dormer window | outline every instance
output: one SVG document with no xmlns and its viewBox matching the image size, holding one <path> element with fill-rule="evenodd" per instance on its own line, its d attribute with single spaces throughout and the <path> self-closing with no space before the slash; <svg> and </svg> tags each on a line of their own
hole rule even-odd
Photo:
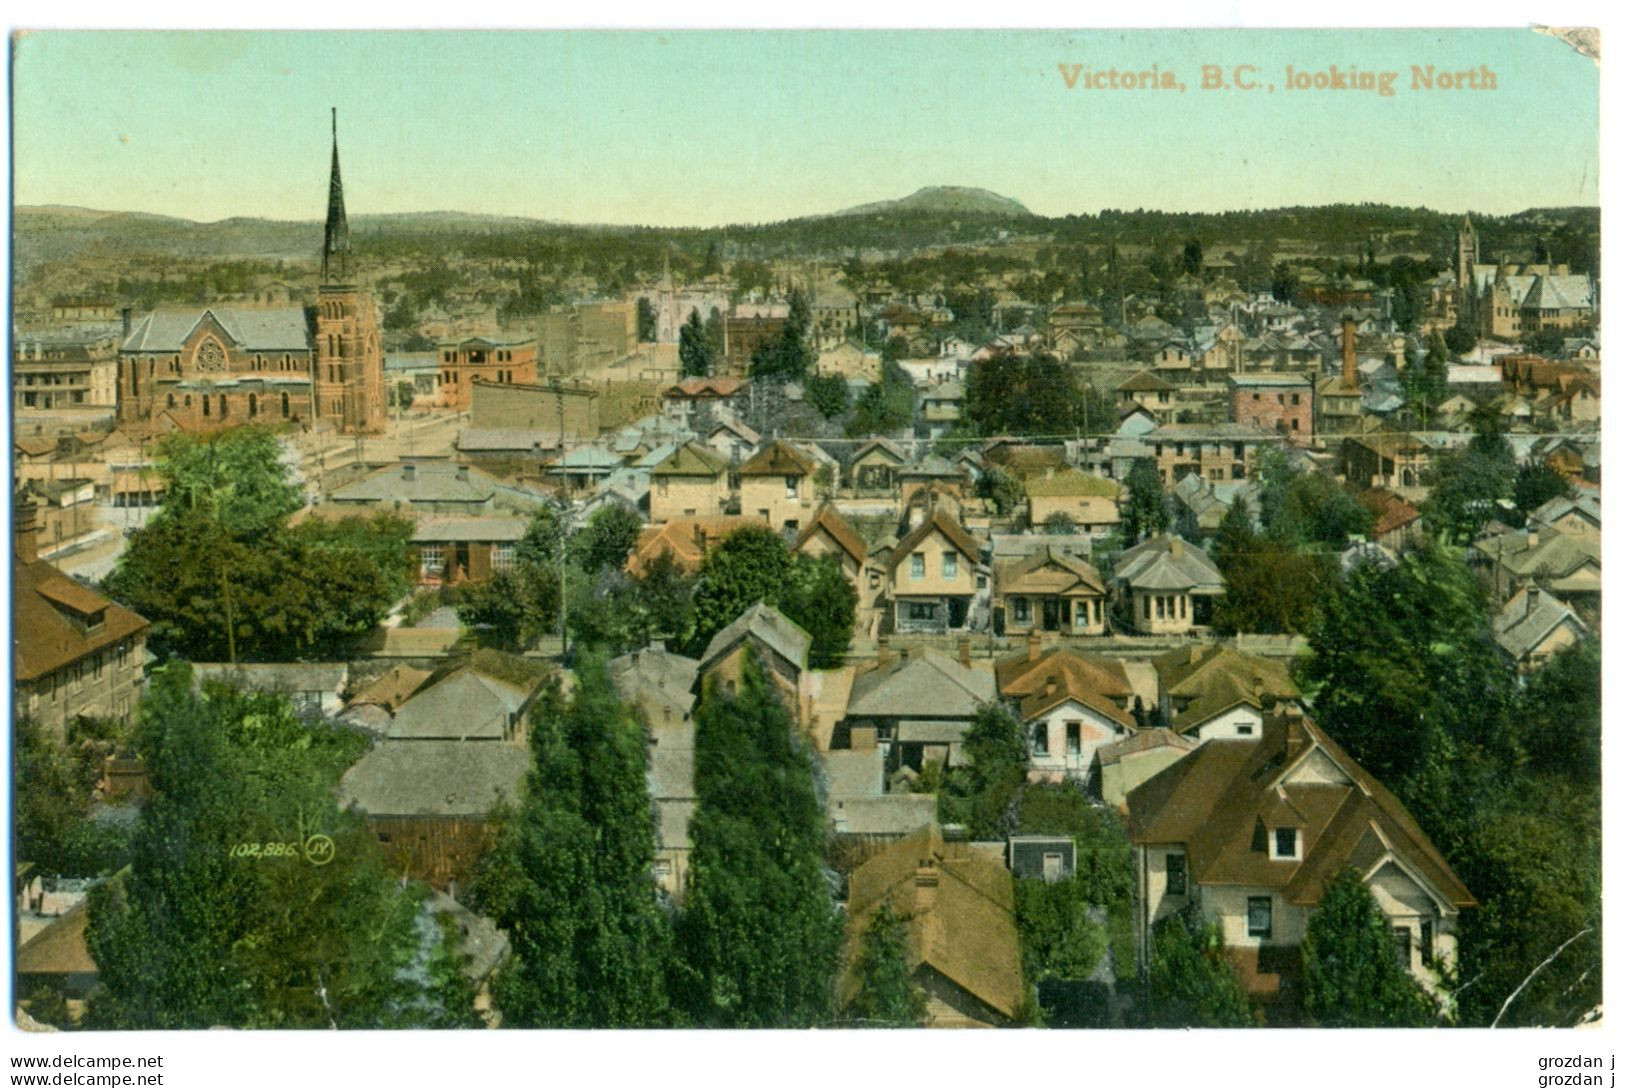
<svg viewBox="0 0 1625 1088">
<path fill-rule="evenodd" d="M 1301 857 L 1299 848 L 1300 840 L 1299 829 L 1290 827 L 1278 827 L 1273 830 L 1271 837 L 1271 858 L 1282 860 L 1297 860 Z"/>
</svg>

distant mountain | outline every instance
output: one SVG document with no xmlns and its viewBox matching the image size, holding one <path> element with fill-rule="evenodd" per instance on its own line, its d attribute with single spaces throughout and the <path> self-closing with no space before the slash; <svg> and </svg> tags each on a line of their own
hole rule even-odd
<svg viewBox="0 0 1625 1088">
<path fill-rule="evenodd" d="M 867 215 L 881 213 L 948 213 L 1029 217 L 1033 214 L 1018 201 L 981 188 L 954 186 L 932 186 L 923 188 L 904 198 L 859 205 L 832 214 L 836 216 Z"/>
</svg>

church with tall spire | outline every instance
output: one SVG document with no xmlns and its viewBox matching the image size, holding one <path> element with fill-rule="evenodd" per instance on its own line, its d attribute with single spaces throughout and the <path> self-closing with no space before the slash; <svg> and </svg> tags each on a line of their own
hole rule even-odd
<svg viewBox="0 0 1625 1088">
<path fill-rule="evenodd" d="M 335 108 L 333 115 L 333 141 L 327 213 L 324 230 L 314 338 L 316 418 L 330 420 L 343 433 L 374 433 L 385 429 L 386 408 L 379 320 L 371 294 L 358 285 L 353 262 L 340 167 Z"/>
<path fill-rule="evenodd" d="M 245 423 L 329 428 L 348 435 L 383 432 L 387 420 L 380 325 L 372 293 L 361 284 L 350 240 L 339 161 L 335 109 L 328 201 L 314 306 L 268 305 L 216 302 L 200 307 L 164 307 L 127 322 L 118 353 L 118 415 L 121 423 L 155 431 L 205 431 Z"/>
</svg>

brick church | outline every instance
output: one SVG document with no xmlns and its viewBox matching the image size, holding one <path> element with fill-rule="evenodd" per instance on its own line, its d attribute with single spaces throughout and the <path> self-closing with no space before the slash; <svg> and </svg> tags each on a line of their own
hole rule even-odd
<svg viewBox="0 0 1625 1088">
<path fill-rule="evenodd" d="M 314 306 L 208 306 L 201 308 L 162 308 L 141 317 L 127 331 L 118 353 L 118 414 L 121 423 L 154 425 L 167 430 L 198 431 L 249 422 L 314 425 L 354 434 L 382 432 L 387 418 L 378 314 L 370 292 L 358 284 L 352 256 L 340 171 L 335 114 L 329 196 L 322 251 L 321 275 Z"/>
</svg>

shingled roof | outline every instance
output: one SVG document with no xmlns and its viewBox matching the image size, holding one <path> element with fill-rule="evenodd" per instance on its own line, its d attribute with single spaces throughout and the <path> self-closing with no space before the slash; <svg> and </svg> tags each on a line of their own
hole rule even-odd
<svg viewBox="0 0 1625 1088">
<path fill-rule="evenodd" d="M 1121 705 L 1134 694 L 1121 663 L 1106 661 L 1068 648 L 1055 648 L 1035 658 L 1029 652 L 1001 660 L 995 670 L 999 692 L 1007 698 L 1018 700 L 1021 720 L 1028 721 L 1043 715 L 1070 699 L 1090 708 L 1126 729 L 1135 728 L 1135 720 Z"/>
<path fill-rule="evenodd" d="M 311 346 L 309 322 L 303 307 L 252 307 L 238 308 L 215 305 L 202 310 L 165 308 L 153 311 L 137 321 L 120 349 L 129 352 L 179 352 L 194 330 L 207 319 L 212 318 L 238 349 L 249 351 L 309 351 Z"/>
<path fill-rule="evenodd" d="M 953 518 L 939 508 L 934 508 L 922 522 L 903 537 L 894 548 L 890 565 L 892 570 L 921 543 L 934 532 L 941 532 L 961 552 L 966 555 L 974 562 L 980 559 L 980 544 Z"/>
<path fill-rule="evenodd" d="M 791 548 L 791 552 L 797 552 L 819 531 L 825 532 L 836 544 L 859 564 L 863 563 L 868 554 L 868 548 L 862 537 L 841 516 L 832 503 L 825 502 L 819 509 L 814 517 L 798 535 Z"/>
<path fill-rule="evenodd" d="M 704 672 L 737 644 L 748 638 L 753 638 L 801 669 L 806 669 L 812 639 L 809 634 L 774 607 L 758 601 L 713 637 L 700 661 L 699 669 Z"/>
<path fill-rule="evenodd" d="M 817 470 L 818 464 L 812 456 L 781 439 L 775 441 L 741 464 L 738 471 L 741 476 L 764 475 L 792 476 L 809 475 Z"/>
<path fill-rule="evenodd" d="M 847 708 L 848 717 L 968 719 L 982 706 L 995 699 L 995 680 L 989 671 L 966 665 L 937 650 L 929 648 L 909 648 L 896 658 L 858 675 L 853 681 Z"/>
<path fill-rule="evenodd" d="M 1589 634 L 1589 630 L 1572 609 L 1538 587 L 1524 587 L 1512 596 L 1491 621 L 1492 639 L 1514 661 L 1523 661 L 1559 626 L 1570 625 L 1581 638 Z"/>
<path fill-rule="evenodd" d="M 1154 658 L 1152 663 L 1163 689 L 1175 704 L 1176 714 L 1173 726 L 1180 733 L 1188 732 L 1226 710 L 1243 703 L 1262 710 L 1267 703 L 1283 700 L 1297 700 L 1302 696 L 1285 667 L 1278 662 L 1242 653 L 1222 643 L 1204 646 L 1194 645 L 1178 648 Z"/>
<path fill-rule="evenodd" d="M 729 462 L 714 451 L 696 442 L 691 441 L 676 449 L 673 453 L 650 470 L 651 477 L 691 477 L 714 478 L 726 471 Z"/>
<path fill-rule="evenodd" d="M 381 740 L 344 774 L 338 788 L 339 804 L 346 807 L 353 805 L 371 816 L 443 816 L 484 817 L 499 799 L 516 800 L 530 764 L 530 752 L 526 745 L 484 740 L 413 740 Z"/>
<path fill-rule="evenodd" d="M 1135 844 L 1184 844 L 1192 878 L 1199 884 L 1256 886 L 1278 889 L 1287 902 L 1310 908 L 1318 902 L 1326 883 L 1347 865 L 1368 877 L 1390 860 L 1416 877 L 1445 911 L 1477 906 L 1476 901 L 1402 804 L 1296 707 L 1266 717 L 1262 737 L 1256 740 L 1211 740 L 1129 793 L 1129 836 Z M 1297 859 L 1276 859 L 1257 845 L 1259 827 L 1290 826 L 1298 828 L 1303 845 Z"/>
<path fill-rule="evenodd" d="M 1020 594 L 1049 595 L 1105 595 L 1105 588 L 1099 572 L 1089 563 L 1060 551 L 1047 544 L 1032 554 L 1017 560 L 1001 561 L 996 568 L 996 585 L 1001 595 Z"/>
<path fill-rule="evenodd" d="M 1117 560 L 1114 581 L 1135 589 L 1156 590 L 1192 590 L 1198 593 L 1218 594 L 1224 591 L 1225 583 L 1222 575 L 1204 552 L 1178 536 L 1165 533 L 1147 540 L 1123 552 Z"/>
<path fill-rule="evenodd" d="M 47 561 L 22 562 L 13 557 L 13 642 L 14 680 L 32 681 L 147 629 L 150 624 L 143 617 L 61 573 Z"/>
<path fill-rule="evenodd" d="M 848 907 L 848 954 L 840 985 L 841 1002 L 848 1003 L 858 990 L 857 955 L 864 933 L 883 904 L 906 923 L 905 949 L 911 973 L 922 966 L 930 968 L 1001 1015 L 1012 1018 L 1025 996 L 1019 945 L 1014 922 L 1013 878 L 1004 866 L 971 850 L 967 844 L 945 843 L 936 827 L 928 827 L 905 837 L 859 866 L 850 876 Z"/>
</svg>

